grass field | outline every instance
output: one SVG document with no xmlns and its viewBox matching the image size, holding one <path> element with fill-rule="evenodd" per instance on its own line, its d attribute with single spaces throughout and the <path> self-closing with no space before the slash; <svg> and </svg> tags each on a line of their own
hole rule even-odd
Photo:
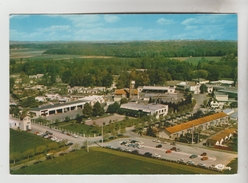
<svg viewBox="0 0 248 183">
<path fill-rule="evenodd" d="M 192 63 L 193 65 L 197 65 L 199 61 L 202 61 L 203 57 L 174 57 L 170 59 L 176 59 L 182 61 L 189 62 L 187 63 Z M 216 62 L 220 61 L 221 57 L 205 57 L 203 58 L 207 61 L 216 61 Z"/>
<path fill-rule="evenodd" d="M 58 124 L 54 126 L 56 126 L 63 129 L 67 131 L 70 131 L 83 134 L 89 135 L 93 136 L 91 135 L 98 133 L 98 129 L 96 127 L 92 126 L 86 125 L 79 123 L 62 122 L 58 123 L 56 123 Z"/>
<path fill-rule="evenodd" d="M 13 174 L 217 174 L 217 172 L 212 171 L 205 169 L 198 168 L 160 160 L 145 157 L 117 151 L 113 150 L 100 148 L 98 147 L 91 148 L 89 153 L 83 150 L 78 151 L 70 153 L 64 156 L 58 157 L 52 160 L 48 160 L 40 164 L 30 166 L 24 169 L 21 169 L 11 172 Z"/>
<path fill-rule="evenodd" d="M 27 150 L 30 149 L 34 149 L 39 146 L 42 145 L 47 145 L 52 142 L 48 140 L 40 137 L 40 136 L 35 135 L 28 132 L 21 131 L 17 131 L 12 129 L 10 129 L 10 153 L 14 152 L 18 152 L 22 153 Z"/>
</svg>

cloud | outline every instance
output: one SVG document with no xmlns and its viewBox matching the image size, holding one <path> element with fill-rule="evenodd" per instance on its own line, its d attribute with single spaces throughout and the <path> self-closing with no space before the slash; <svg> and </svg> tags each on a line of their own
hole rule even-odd
<svg viewBox="0 0 248 183">
<path fill-rule="evenodd" d="M 69 31 L 71 27 L 72 26 L 66 25 L 54 25 L 46 28 L 42 28 L 36 29 L 36 31 L 41 32 L 50 32 L 65 31 Z"/>
<path fill-rule="evenodd" d="M 159 23 L 158 24 L 162 25 L 166 25 L 175 23 L 175 21 L 170 19 L 167 19 L 161 18 L 155 22 Z"/>
<path fill-rule="evenodd" d="M 64 18 L 70 21 L 74 25 L 72 26 L 79 27 L 98 27 L 103 25 L 101 21 L 101 17 L 98 15 L 66 15 L 61 17 Z"/>
<path fill-rule="evenodd" d="M 113 23 L 119 21 L 120 19 L 118 16 L 114 15 L 104 15 L 104 20 L 109 23 Z"/>
<path fill-rule="evenodd" d="M 197 20 L 194 18 L 189 18 L 181 22 L 182 25 L 187 25 L 195 22 Z"/>
</svg>

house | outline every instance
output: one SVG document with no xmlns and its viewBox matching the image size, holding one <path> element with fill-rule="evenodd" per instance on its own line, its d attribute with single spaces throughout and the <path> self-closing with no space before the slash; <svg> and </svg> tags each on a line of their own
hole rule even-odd
<svg viewBox="0 0 248 183">
<path fill-rule="evenodd" d="M 211 101 L 210 103 L 210 107 L 215 109 L 220 107 L 219 103 L 216 101 Z"/>
<path fill-rule="evenodd" d="M 104 96 L 92 95 L 91 96 L 87 96 L 80 99 L 81 101 L 85 101 L 87 103 L 91 104 L 92 106 L 96 103 L 99 102 L 101 104 L 105 102 L 104 98 L 102 97 Z"/>
<path fill-rule="evenodd" d="M 214 92 L 214 96 L 217 101 L 222 102 L 228 102 L 228 95 L 224 93 L 220 92 Z"/>
<path fill-rule="evenodd" d="M 20 127 L 20 130 L 24 131 L 31 130 L 31 118 L 28 116 L 23 117 L 25 118 L 21 118 L 20 124 L 19 129 Z"/>
<path fill-rule="evenodd" d="M 119 101 L 123 98 L 129 98 L 130 96 L 130 94 L 132 98 L 136 98 L 138 99 L 139 94 L 137 89 L 131 89 L 131 93 L 130 92 L 129 93 L 130 89 L 116 89 L 114 95 L 114 101 Z"/>
<path fill-rule="evenodd" d="M 215 135 L 208 139 L 207 138 L 206 145 L 207 146 L 211 147 L 218 146 L 223 146 L 223 143 L 229 140 L 230 140 L 230 138 L 234 135 L 232 134 L 236 133 L 236 129 L 230 128 L 231 129 L 226 129 L 221 132 L 220 133 Z"/>
<path fill-rule="evenodd" d="M 45 95 L 47 99 L 52 100 L 58 100 L 60 98 L 59 94 L 47 94 Z"/>
<path fill-rule="evenodd" d="M 176 85 L 176 89 L 181 90 L 185 90 L 187 89 L 191 92 L 195 94 L 199 94 L 200 92 L 200 88 L 201 84 L 200 83 L 192 82 L 188 82 L 182 81 L 184 82 L 181 82 Z"/>
<path fill-rule="evenodd" d="M 35 101 L 36 100 L 40 102 L 46 102 L 46 97 L 44 96 L 39 96 L 35 97 Z"/>
</svg>

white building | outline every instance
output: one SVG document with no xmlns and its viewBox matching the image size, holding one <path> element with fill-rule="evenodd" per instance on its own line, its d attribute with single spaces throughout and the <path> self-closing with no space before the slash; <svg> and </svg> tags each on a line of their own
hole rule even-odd
<svg viewBox="0 0 248 183">
<path fill-rule="evenodd" d="M 58 94 L 47 94 L 45 95 L 47 99 L 54 100 L 58 100 L 60 97 L 60 95 Z"/>
<path fill-rule="evenodd" d="M 175 93 L 175 87 L 173 86 L 140 86 L 139 88 L 138 86 L 138 90 L 139 94 L 141 92 L 150 93 L 154 92 L 155 93 Z"/>
<path fill-rule="evenodd" d="M 44 96 L 39 96 L 35 97 L 35 101 L 36 100 L 40 102 L 46 102 L 46 97 Z"/>
<path fill-rule="evenodd" d="M 96 103 L 99 102 L 101 104 L 105 102 L 104 98 L 102 97 L 104 96 L 92 95 L 91 96 L 87 96 L 81 99 L 81 100 L 86 101 L 86 102 L 91 104 L 92 106 Z"/>
<path fill-rule="evenodd" d="M 130 103 L 122 104 L 120 108 L 122 109 L 126 109 L 146 113 L 149 115 L 155 115 L 156 119 L 159 119 L 160 116 L 166 116 L 168 112 L 168 105 L 156 104 L 140 104 L 133 102 L 128 102 Z"/>
<path fill-rule="evenodd" d="M 23 131 L 31 130 L 31 120 L 29 116 L 27 116 L 23 118 L 20 123 L 20 129 Z"/>
</svg>

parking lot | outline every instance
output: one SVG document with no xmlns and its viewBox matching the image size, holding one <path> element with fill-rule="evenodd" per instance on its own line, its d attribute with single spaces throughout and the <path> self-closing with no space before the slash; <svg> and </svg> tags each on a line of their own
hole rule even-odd
<svg viewBox="0 0 248 183">
<path fill-rule="evenodd" d="M 185 162 L 191 161 L 192 163 L 193 161 L 196 166 L 200 163 L 205 164 L 205 166 L 209 167 L 209 166 L 221 164 L 226 165 L 232 160 L 236 158 L 238 154 L 216 151 L 212 150 L 203 148 L 201 148 L 189 145 L 184 145 L 180 144 L 172 145 L 168 142 L 166 143 L 162 143 L 154 142 L 154 139 L 145 138 L 141 137 L 135 137 L 131 139 L 132 140 L 139 141 L 143 142 L 144 147 L 142 148 L 135 147 L 123 145 L 121 145 L 121 142 L 126 141 L 130 141 L 130 139 L 130 138 L 117 139 L 113 141 L 106 143 L 103 144 L 106 146 L 110 146 L 113 148 L 118 148 L 124 151 L 128 151 L 130 152 L 134 150 L 138 150 L 138 153 L 143 155 L 147 152 L 149 152 L 153 155 L 157 155 L 161 156 L 161 159 L 165 159 L 170 160 L 177 161 L 181 159 Z M 174 147 L 179 148 L 181 150 L 177 152 L 172 150 L 171 153 L 166 153 L 166 151 Z M 206 153 L 207 160 L 203 160 L 201 159 L 205 156 L 200 156 L 203 154 L 201 153 Z M 198 156 L 194 158 L 189 158 L 193 154 Z M 156 147 L 159 144 L 163 145 L 160 148 Z"/>
</svg>

